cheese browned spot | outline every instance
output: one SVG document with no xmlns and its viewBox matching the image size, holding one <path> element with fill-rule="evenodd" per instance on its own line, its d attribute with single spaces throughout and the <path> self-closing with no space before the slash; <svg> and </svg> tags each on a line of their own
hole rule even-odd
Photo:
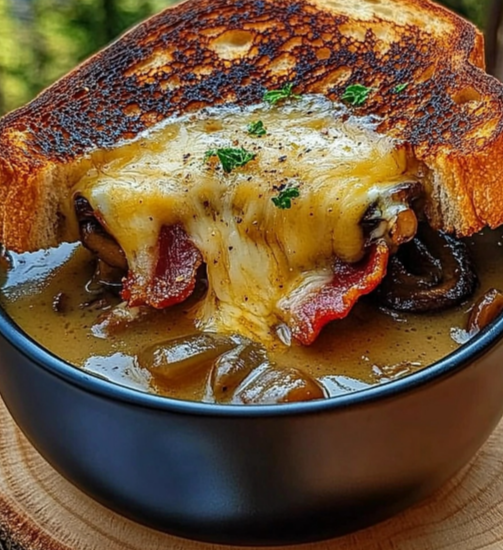
<svg viewBox="0 0 503 550">
<path fill-rule="evenodd" d="M 75 185 L 74 191 L 87 199 L 109 233 L 114 236 L 125 253 L 136 288 L 149 288 L 158 262 L 159 236 L 163 227 L 181 227 L 197 250 L 207 267 L 209 291 L 193 312 L 198 326 L 206 330 L 237 333 L 264 341 L 274 341 L 277 327 L 283 325 L 292 316 L 284 304 L 300 293 L 313 294 L 334 280 L 334 259 L 351 265 L 365 259 L 368 239 L 361 222 L 371 206 L 377 213 L 382 225 L 377 236 L 381 237 L 408 206 L 396 189 L 402 184 L 419 179 L 417 167 L 404 145 L 375 131 L 372 119 L 354 119 L 344 107 L 336 105 L 321 97 L 311 96 L 279 106 L 257 105 L 246 109 L 234 107 L 218 108 L 172 119 L 137 140 L 90 158 L 94 167 Z M 244 148 L 256 155 L 253 160 L 227 174 L 215 159 L 205 160 L 205 152 L 224 147 Z M 300 195 L 292 199 L 291 209 L 280 209 L 272 201 L 284 188 L 297 187 Z M 259 138 L 247 133 L 247 124 L 261 119 L 268 134 Z"/>
</svg>

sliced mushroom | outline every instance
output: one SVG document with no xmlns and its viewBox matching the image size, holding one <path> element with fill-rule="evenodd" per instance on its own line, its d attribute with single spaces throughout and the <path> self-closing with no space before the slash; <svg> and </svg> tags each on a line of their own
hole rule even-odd
<svg viewBox="0 0 503 550">
<path fill-rule="evenodd" d="M 413 209 L 408 208 L 398 212 L 395 217 L 389 233 L 389 237 L 392 245 L 392 250 L 397 250 L 398 247 L 413 240 L 417 233 L 418 225 L 418 221 Z"/>
<path fill-rule="evenodd" d="M 387 276 L 380 285 L 377 295 L 381 304 L 392 309 L 419 313 L 444 309 L 458 305 L 474 293 L 477 283 L 477 278 L 466 245 L 462 242 L 442 232 L 436 232 L 426 225 L 422 224 L 416 237 L 413 241 L 402 246 L 390 261 Z"/>
<path fill-rule="evenodd" d="M 275 404 L 310 401 L 327 397 L 326 392 L 316 380 L 305 372 L 295 368 L 277 368 L 272 365 L 256 373 L 252 373 L 235 392 L 232 402 L 238 404 Z"/>
<path fill-rule="evenodd" d="M 467 330 L 471 337 L 485 328 L 495 320 L 503 311 L 503 293 L 496 289 L 491 289 L 475 303 L 472 309 L 468 321 Z"/>
<path fill-rule="evenodd" d="M 94 213 L 88 201 L 83 196 L 77 196 L 74 201 L 77 218 L 79 222 L 81 240 L 85 247 L 93 252 L 104 262 L 110 266 L 116 268 L 126 271 L 128 266 L 126 258 L 122 249 L 112 236 L 108 234 L 96 218 Z"/>
<path fill-rule="evenodd" d="M 122 250 L 115 240 L 108 234 L 103 229 L 97 221 L 88 221 L 80 225 L 81 239 L 85 247 L 94 252 L 95 252 L 100 259 L 109 265 L 123 270 L 127 270 L 127 262 L 124 254 Z"/>
<path fill-rule="evenodd" d="M 362 227 L 368 240 L 373 241 L 385 237 L 391 250 L 395 252 L 400 245 L 413 239 L 417 232 L 418 222 L 412 205 L 421 197 L 422 185 L 417 182 L 405 182 L 397 185 L 369 207 L 361 222 Z"/>
</svg>

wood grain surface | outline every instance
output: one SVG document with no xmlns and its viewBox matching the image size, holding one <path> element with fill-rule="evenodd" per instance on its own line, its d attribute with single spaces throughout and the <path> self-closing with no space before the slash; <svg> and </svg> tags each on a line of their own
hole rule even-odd
<svg viewBox="0 0 503 550">
<path fill-rule="evenodd" d="M 91 500 L 71 485 L 52 469 L 35 451 L 16 427 L 4 405 L 0 402 L 0 550 L 216 550 L 221 547 L 176 538 L 145 528 L 119 516 Z M 304 546 L 307 550 L 462 550 L 503 549 L 503 425 L 502 423 L 474 460 L 454 479 L 427 501 L 382 524 L 346 537 Z"/>
</svg>

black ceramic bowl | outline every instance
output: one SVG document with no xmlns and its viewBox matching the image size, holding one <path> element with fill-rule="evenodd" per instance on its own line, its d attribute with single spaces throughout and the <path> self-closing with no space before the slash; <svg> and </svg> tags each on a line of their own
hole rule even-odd
<svg viewBox="0 0 503 550">
<path fill-rule="evenodd" d="M 432 493 L 461 468 L 481 446 L 503 415 L 503 321 L 499 320 L 462 348 L 430 368 L 389 384 L 330 400 L 278 406 L 221 406 L 178 401 L 147 394 L 113 384 L 87 374 L 47 352 L 24 334 L 4 313 L 0 311 L 0 391 L 15 421 L 39 452 L 66 478 L 103 504 L 141 523 L 185 537 L 232 544 L 279 544 L 306 541 L 342 534 L 382 520 Z"/>
</svg>

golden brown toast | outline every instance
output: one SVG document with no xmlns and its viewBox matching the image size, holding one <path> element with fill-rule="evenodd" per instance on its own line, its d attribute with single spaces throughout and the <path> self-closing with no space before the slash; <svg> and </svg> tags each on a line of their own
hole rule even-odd
<svg viewBox="0 0 503 550">
<path fill-rule="evenodd" d="M 59 209 L 75 177 L 78 162 L 90 152 L 114 147 L 173 115 L 195 111 L 205 106 L 230 103 L 245 104 L 261 103 L 264 92 L 294 82 L 296 93 L 321 93 L 338 102 L 349 85 L 360 84 L 374 89 L 362 106 L 351 107 L 357 115 L 376 115 L 380 118 L 379 131 L 408 142 L 417 158 L 429 168 L 427 213 L 433 226 L 466 235 L 487 225 L 496 226 L 503 222 L 503 86 L 484 72 L 483 38 L 476 28 L 447 10 L 427 0 L 189 0 L 150 18 L 49 88 L 28 105 L 0 119 L 0 241 L 8 248 L 20 251 L 53 245 L 66 235 L 70 223 Z"/>
</svg>

